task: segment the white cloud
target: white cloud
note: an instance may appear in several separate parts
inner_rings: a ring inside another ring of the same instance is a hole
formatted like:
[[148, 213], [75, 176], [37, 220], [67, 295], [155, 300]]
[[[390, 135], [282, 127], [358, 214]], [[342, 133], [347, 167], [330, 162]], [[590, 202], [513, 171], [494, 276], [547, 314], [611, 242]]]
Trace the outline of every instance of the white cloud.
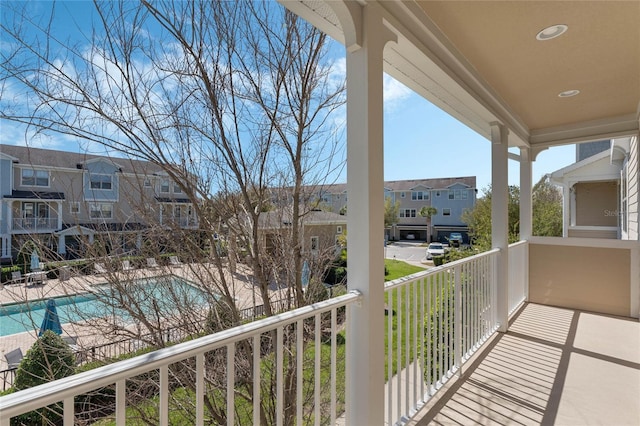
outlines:
[[407, 99], [411, 96], [413, 92], [410, 89], [387, 74], [384, 74], [383, 81], [383, 96], [385, 108], [388, 111], [392, 111], [398, 107]]

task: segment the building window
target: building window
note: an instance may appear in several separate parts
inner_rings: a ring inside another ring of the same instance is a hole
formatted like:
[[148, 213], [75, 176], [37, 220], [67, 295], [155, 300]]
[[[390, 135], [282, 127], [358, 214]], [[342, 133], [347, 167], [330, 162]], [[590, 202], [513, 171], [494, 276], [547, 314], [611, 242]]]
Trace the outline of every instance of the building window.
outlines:
[[34, 203], [30, 202], [28, 202], [22, 204], [22, 217], [25, 218], [33, 218], [34, 216]]
[[405, 192], [401, 192], [400, 196], [402, 197], [400, 198], [405, 198]]
[[423, 192], [421, 191], [413, 191], [412, 194], [412, 200], [423, 200]]
[[76, 215], [80, 213], [80, 203], [78, 202], [71, 202], [70, 205], [70, 213]]
[[448, 198], [449, 200], [453, 200], [454, 198], [454, 191], [450, 190], [448, 194]]
[[440, 191], [436, 191], [436, 197], [440, 197]]
[[90, 217], [94, 219], [111, 219], [113, 216], [113, 205], [106, 203], [100, 203], [96, 204], [90, 204]]
[[415, 218], [416, 216], [416, 209], [401, 209], [400, 212], [400, 217], [404, 217], [411, 218], [409, 217]]
[[22, 169], [21, 177], [22, 181], [22, 185], [27, 186], [32, 186], [49, 187], [49, 172], [45, 170], [29, 169]]
[[160, 184], [160, 192], [163, 193], [169, 193], [170, 191], [170, 185], [169, 180], [162, 180]]
[[112, 176], [104, 174], [90, 174], [90, 189], [108, 190], [112, 190]]
[[152, 186], [151, 179], [149, 178], [145, 178], [143, 183], [144, 187], [150, 187]]
[[451, 209], [449, 208], [443, 208], [442, 212], [443, 214], [443, 216], [450, 216], [451, 214]]
[[343, 230], [342, 231], [342, 226], [337, 226], [336, 229], [336, 233], [338, 234], [342, 234]]
[[311, 251], [317, 251], [319, 248], [319, 237], [317, 236], [312, 236], [311, 239]]
[[467, 199], [468, 197], [468, 190], [463, 190], [461, 194], [463, 200]]
[[173, 192], [176, 193], [182, 193], [182, 188], [176, 183], [174, 183], [173, 188]]

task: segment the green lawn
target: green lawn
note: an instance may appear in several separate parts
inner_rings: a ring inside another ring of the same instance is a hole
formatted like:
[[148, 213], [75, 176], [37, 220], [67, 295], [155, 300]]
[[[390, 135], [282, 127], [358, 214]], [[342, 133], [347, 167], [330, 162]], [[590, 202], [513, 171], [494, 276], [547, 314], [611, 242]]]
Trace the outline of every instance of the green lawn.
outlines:
[[419, 272], [427, 268], [417, 267], [419, 266], [412, 265], [402, 261], [391, 259], [385, 259], [385, 265], [387, 269], [388, 273], [385, 277], [385, 281], [390, 281], [409, 275]]

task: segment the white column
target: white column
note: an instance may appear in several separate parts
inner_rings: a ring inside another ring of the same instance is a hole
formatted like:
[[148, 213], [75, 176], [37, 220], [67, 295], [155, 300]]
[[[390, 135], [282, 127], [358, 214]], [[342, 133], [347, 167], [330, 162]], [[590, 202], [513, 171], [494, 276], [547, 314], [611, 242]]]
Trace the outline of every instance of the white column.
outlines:
[[58, 254], [62, 254], [62, 255], [66, 254], [66, 237], [63, 235], [59, 235], [58, 238]]
[[568, 230], [571, 223], [570, 216], [570, 207], [571, 201], [570, 199], [572, 195], [569, 186], [566, 182], [562, 184], [563, 202], [562, 219], [563, 217], [563, 236], [564, 238], [568, 237]]
[[497, 321], [499, 325], [499, 331], [506, 332], [508, 328], [508, 230], [508, 202], [509, 198], [508, 177], [508, 129], [500, 123], [491, 123], [492, 158], [492, 247], [500, 249], [496, 267]]
[[362, 23], [362, 47], [347, 50], [347, 109], [348, 213], [347, 217], [349, 257], [348, 280], [349, 288], [361, 291], [365, 298], [361, 305], [350, 308], [348, 315], [348, 328], [346, 396], [346, 423], [350, 425], [367, 425], [382, 424], [384, 417], [384, 267], [384, 219], [383, 130], [383, 49], [390, 35], [383, 25], [378, 4], [373, 3], [362, 7], [360, 16]]
[[58, 201], [57, 204], [57, 228], [58, 230], [62, 229], [63, 217], [62, 219], [63, 213], [62, 201]]
[[[520, 240], [529, 240], [532, 235], [532, 189], [533, 185], [532, 178], [532, 152], [531, 148], [525, 147], [520, 149]], [[528, 242], [524, 249], [525, 253], [523, 261], [521, 276], [524, 284], [524, 292], [525, 300], [529, 301], [529, 247]]]
[[520, 204], [520, 240], [529, 240], [532, 234], [532, 170], [531, 149], [527, 147], [520, 148]]

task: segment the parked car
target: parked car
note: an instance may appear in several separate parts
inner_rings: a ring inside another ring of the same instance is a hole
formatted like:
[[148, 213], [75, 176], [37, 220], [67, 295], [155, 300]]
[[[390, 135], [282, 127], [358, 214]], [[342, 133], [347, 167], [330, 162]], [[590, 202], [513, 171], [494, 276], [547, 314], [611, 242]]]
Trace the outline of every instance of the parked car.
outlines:
[[411, 233], [409, 234], [407, 234], [405, 238], [409, 240], [413, 240], [415, 239], [415, 235]]
[[462, 238], [462, 234], [457, 232], [451, 232], [449, 238], [449, 245], [452, 247], [459, 247], [463, 240]]
[[437, 256], [441, 256], [445, 254], [445, 247], [440, 243], [430, 243], [426, 250], [426, 259], [429, 260], [433, 259], [433, 257]]

